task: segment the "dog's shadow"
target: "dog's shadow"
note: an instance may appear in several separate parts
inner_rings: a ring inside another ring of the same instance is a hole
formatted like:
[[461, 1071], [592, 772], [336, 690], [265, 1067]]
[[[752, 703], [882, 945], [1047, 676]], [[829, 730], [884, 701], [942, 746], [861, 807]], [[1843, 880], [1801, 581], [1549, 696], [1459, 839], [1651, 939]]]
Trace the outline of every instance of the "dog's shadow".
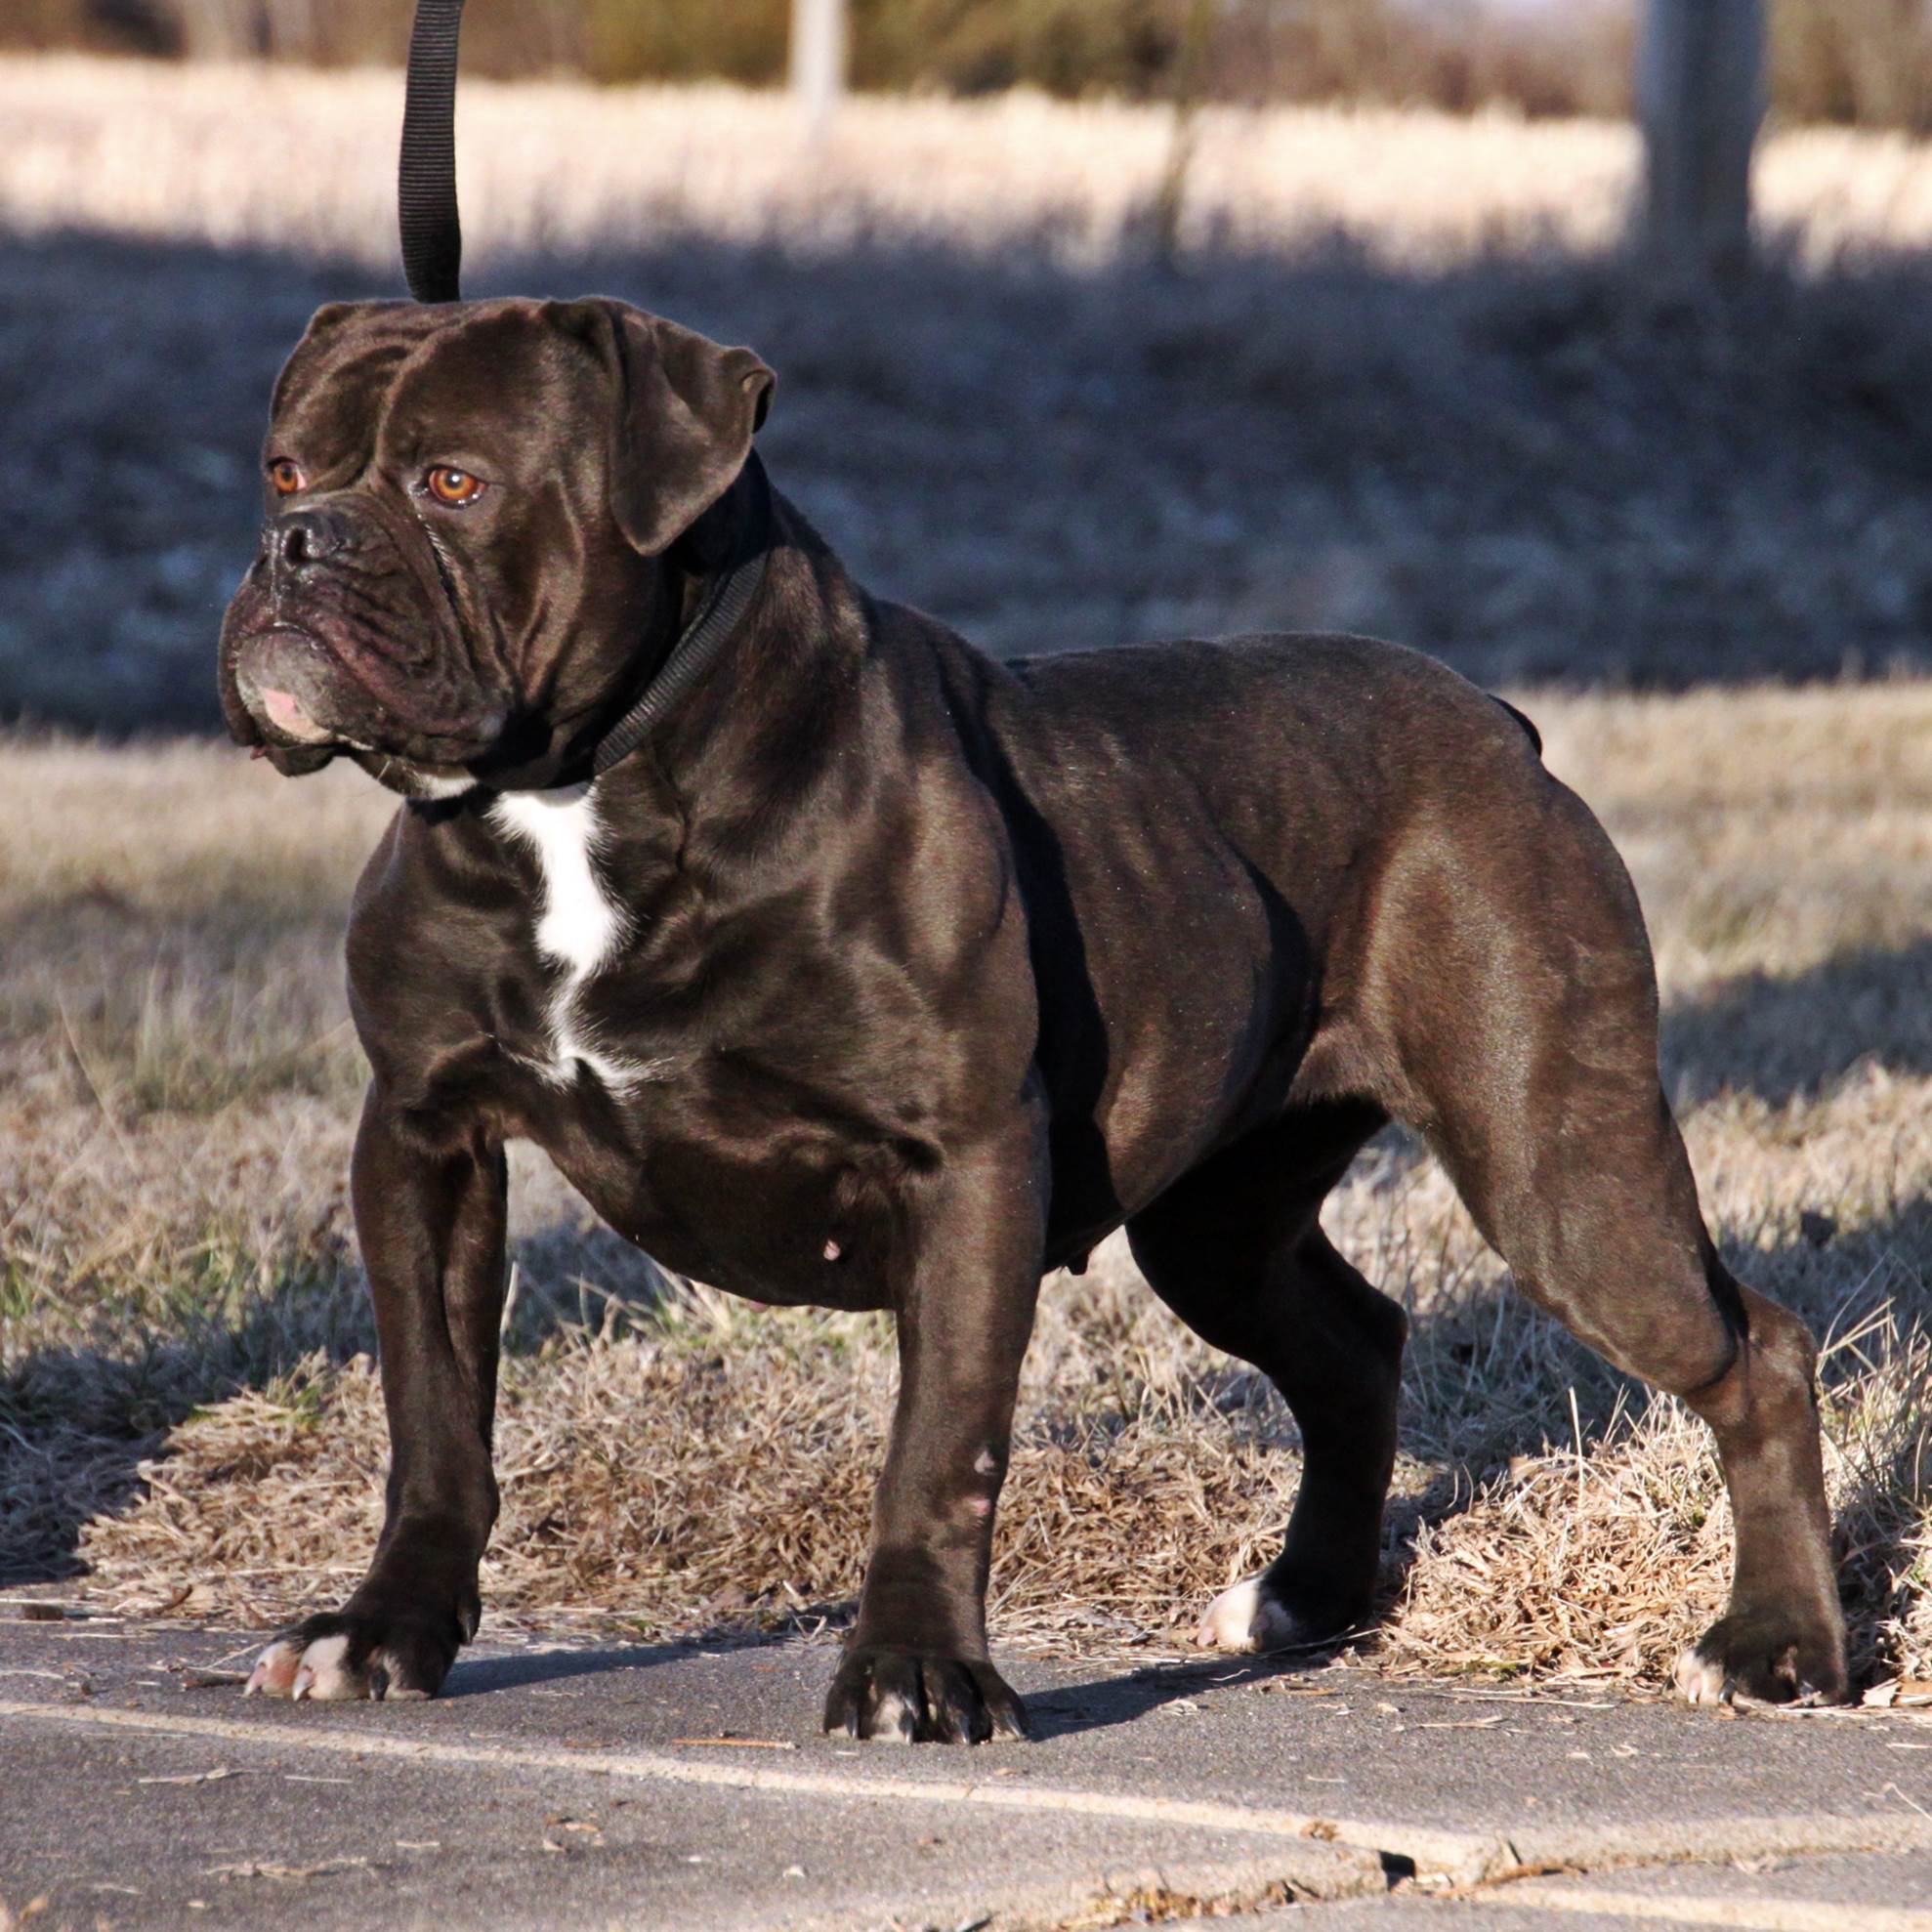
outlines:
[[[609, 1677], [689, 1660], [701, 1646], [696, 1639], [689, 1642], [574, 1648], [561, 1647], [484, 1656], [459, 1656], [438, 1696], [445, 1700], [473, 1698], [522, 1689], [541, 1688], [587, 1676]], [[733, 1639], [734, 1648], [751, 1648], [744, 1638]]]
[[1134, 1666], [1123, 1674], [1101, 1676], [1029, 1694], [1025, 1701], [1035, 1741], [1041, 1742], [1130, 1725], [1159, 1709], [1212, 1692], [1294, 1680], [1335, 1659], [1359, 1632], [1330, 1642], [1264, 1656], [1171, 1659]]
[[[1041, 1742], [1132, 1724], [1161, 1707], [1210, 1691], [1297, 1677], [1334, 1654], [1335, 1646], [1325, 1645], [1266, 1657], [1168, 1660], [1134, 1667], [1124, 1673], [1030, 1690], [1025, 1700], [1034, 1742]], [[542, 1690], [584, 1679], [604, 1680], [599, 1688], [618, 1692], [629, 1675], [689, 1662], [701, 1653], [752, 1653], [789, 1649], [797, 1642], [793, 1633], [748, 1635], [742, 1631], [722, 1630], [672, 1643], [550, 1648], [458, 1659], [440, 1695], [444, 1699], [465, 1700], [523, 1690]], [[821, 1646], [809, 1654], [821, 1659], [828, 1682], [837, 1653]]]

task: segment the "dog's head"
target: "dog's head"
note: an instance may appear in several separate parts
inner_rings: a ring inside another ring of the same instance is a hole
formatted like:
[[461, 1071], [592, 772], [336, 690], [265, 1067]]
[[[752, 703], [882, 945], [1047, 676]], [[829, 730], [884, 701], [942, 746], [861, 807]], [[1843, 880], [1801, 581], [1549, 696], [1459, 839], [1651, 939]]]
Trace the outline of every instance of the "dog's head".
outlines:
[[540, 763], [600, 711], [663, 611], [666, 551], [732, 486], [764, 415], [774, 378], [759, 359], [611, 300], [501, 300], [429, 307], [398, 302], [334, 305], [318, 312], [277, 382], [263, 460], [267, 514], [257, 557], [230, 606], [220, 645], [220, 689], [229, 731], [292, 775], [317, 769], [341, 750], [406, 796], [451, 795], [492, 770]]

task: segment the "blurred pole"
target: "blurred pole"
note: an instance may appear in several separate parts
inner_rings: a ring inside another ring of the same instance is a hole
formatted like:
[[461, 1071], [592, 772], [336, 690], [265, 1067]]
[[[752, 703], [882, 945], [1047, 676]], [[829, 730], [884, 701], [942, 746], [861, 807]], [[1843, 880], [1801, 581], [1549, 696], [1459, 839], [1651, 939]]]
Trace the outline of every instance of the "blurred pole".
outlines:
[[1753, 148], [1766, 106], [1767, 38], [1763, 0], [1649, 0], [1638, 51], [1637, 105], [1647, 149], [1641, 241], [1652, 260], [1671, 275], [1697, 280], [1737, 275], [1747, 268], [1751, 257], [1750, 183]]
[[1197, 112], [1207, 74], [1207, 61], [1216, 10], [1216, 0], [1192, 0], [1186, 15], [1176, 66], [1174, 107], [1168, 151], [1154, 204], [1154, 241], [1156, 258], [1163, 266], [1172, 267], [1178, 260], [1188, 183], [1197, 133]]
[[273, 51], [273, 22], [266, 0], [178, 0], [174, 10], [180, 22], [183, 51], [192, 60], [236, 61], [266, 57]]
[[819, 146], [827, 136], [845, 86], [848, 51], [847, 0], [792, 0], [788, 80], [811, 146]]
[[275, 0], [275, 4], [267, 11], [268, 53], [271, 58], [289, 59], [312, 63], [317, 62], [322, 56], [313, 0]]

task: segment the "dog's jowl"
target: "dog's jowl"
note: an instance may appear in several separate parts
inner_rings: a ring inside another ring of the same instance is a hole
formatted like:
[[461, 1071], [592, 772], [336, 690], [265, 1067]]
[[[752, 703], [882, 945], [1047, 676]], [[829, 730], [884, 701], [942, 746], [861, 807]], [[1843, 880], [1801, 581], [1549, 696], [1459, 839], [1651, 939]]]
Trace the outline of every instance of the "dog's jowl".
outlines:
[[1544, 769], [1525, 722], [1425, 656], [1350, 637], [1261, 637], [992, 663], [935, 622], [858, 587], [751, 454], [773, 379], [758, 359], [609, 301], [342, 306], [321, 311], [279, 381], [265, 456], [266, 528], [222, 638], [221, 688], [232, 734], [292, 774], [345, 755], [406, 799], [359, 883], [348, 947], [354, 1015], [373, 1071], [354, 1158], [353, 1204], [377, 1314], [393, 1455], [385, 1527], [362, 1583], [268, 1649], [251, 1688], [316, 1699], [434, 1693], [479, 1617], [478, 1569], [496, 1509], [490, 1443], [505, 1255], [505, 1142], [534, 1140], [612, 1226], [675, 1270], [766, 1301], [891, 1310], [903, 1370], [857, 1621], [831, 1687], [825, 1721], [862, 1737], [970, 1741], [1024, 1730], [1024, 1709], [989, 1662], [983, 1611], [994, 1512], [1039, 1279], [1122, 1225], [1154, 1290], [1205, 1338], [1270, 1373], [1298, 1419], [1306, 1470], [1281, 1556], [1207, 1611], [1203, 1640], [1233, 1650], [1301, 1644], [1354, 1625], [1369, 1610], [1392, 1463], [1404, 1318], [1323, 1238], [1317, 1213], [1363, 1142], [1393, 1116], [1427, 1139], [1522, 1288], [1614, 1363], [1683, 1398], [1715, 1430], [1738, 1527], [1733, 1603], [1679, 1666], [1689, 1697], [1843, 1695], [1847, 1686], [1805, 1327], [1730, 1275], [1705, 1233], [1686, 1154], [1659, 1085], [1653, 966], [1632, 887], [1595, 820]]

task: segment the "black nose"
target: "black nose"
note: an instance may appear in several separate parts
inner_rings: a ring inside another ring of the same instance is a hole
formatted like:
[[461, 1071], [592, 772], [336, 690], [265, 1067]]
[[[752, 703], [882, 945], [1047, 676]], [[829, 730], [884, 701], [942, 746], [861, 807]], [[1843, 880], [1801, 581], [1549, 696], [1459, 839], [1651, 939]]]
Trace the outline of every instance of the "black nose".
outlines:
[[266, 532], [266, 547], [273, 559], [290, 569], [300, 569], [328, 559], [343, 547], [345, 532], [340, 519], [323, 510], [300, 510], [285, 514], [270, 525]]

